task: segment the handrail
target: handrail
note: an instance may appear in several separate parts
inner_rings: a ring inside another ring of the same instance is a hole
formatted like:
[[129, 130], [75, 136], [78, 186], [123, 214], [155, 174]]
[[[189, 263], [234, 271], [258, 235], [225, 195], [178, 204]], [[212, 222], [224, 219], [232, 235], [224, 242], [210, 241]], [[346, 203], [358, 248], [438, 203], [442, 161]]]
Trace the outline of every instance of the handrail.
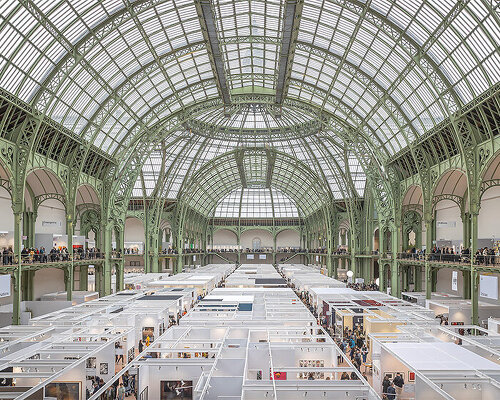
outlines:
[[[446, 263], [470, 265], [471, 263], [471, 256], [468, 254], [453, 254], [431, 253], [427, 254], [423, 253], [397, 253], [397, 260], [410, 260], [422, 262], [428, 261], [438, 263]], [[494, 255], [474, 255], [473, 260], [475, 265], [496, 266], [500, 266], [500, 256]]]
[[[47, 253], [21, 254], [21, 265], [42, 265], [52, 263], [57, 263], [66, 262], [68, 263], [82, 261], [101, 261], [105, 259], [105, 253], [101, 252], [90, 252], [78, 253], [76, 252], [72, 255], [68, 253], [56, 252], [52, 253]], [[17, 255], [10, 253], [0, 254], [0, 266], [15, 266], [19, 265]], [[121, 252], [111, 252], [111, 259], [121, 259]]]

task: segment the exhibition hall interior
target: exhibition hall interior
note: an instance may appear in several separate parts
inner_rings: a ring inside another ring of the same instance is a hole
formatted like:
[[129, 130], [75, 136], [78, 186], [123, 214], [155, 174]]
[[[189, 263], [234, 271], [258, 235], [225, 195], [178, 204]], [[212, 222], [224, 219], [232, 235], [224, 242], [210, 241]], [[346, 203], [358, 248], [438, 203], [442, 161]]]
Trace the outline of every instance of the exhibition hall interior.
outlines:
[[0, 399], [55, 400], [443, 400], [500, 400], [500, 0], [0, 0]]

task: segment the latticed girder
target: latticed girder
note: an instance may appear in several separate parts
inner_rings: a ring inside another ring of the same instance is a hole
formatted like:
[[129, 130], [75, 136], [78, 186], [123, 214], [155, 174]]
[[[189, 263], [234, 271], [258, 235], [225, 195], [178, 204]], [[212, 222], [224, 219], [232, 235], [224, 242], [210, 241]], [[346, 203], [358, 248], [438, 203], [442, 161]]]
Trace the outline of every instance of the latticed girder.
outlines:
[[[382, 143], [396, 151], [404, 145], [398, 131], [391, 128], [391, 116], [381, 111], [377, 101], [366, 104], [365, 85], [358, 86], [351, 76], [343, 77], [340, 70], [326, 60], [315, 59], [313, 51], [298, 48], [300, 42], [328, 50], [334, 43], [340, 60], [353, 63], [384, 87], [385, 93], [405, 112], [418, 136], [498, 81], [494, 66], [498, 64], [498, 45], [494, 27], [498, 25], [497, 9], [488, 2], [479, 0], [451, 2], [423, 1], [418, 9], [403, 1], [362, 2], [357, 0], [315, 0], [305, 3], [290, 32], [288, 7], [294, 2], [246, 0], [209, 3], [213, 21], [210, 34], [220, 45], [219, 63], [225, 68], [211, 66], [209, 50], [206, 46], [188, 53], [175, 55], [170, 64], [162, 64], [163, 56], [203, 42], [203, 31], [194, 2], [154, 0], [124, 2], [118, 6], [91, 2], [85, 7], [77, 7], [69, 0], [40, 5], [30, 0], [3, 6], [2, 33], [9, 45], [0, 79], [0, 84], [23, 99], [31, 101], [42, 111], [112, 153], [127, 145], [126, 134], [132, 124], [142, 119], [159, 99], [174, 96], [176, 109], [186, 107], [193, 100], [216, 97], [221, 78], [225, 80], [230, 97], [250, 87], [264, 90], [273, 95], [281, 91], [283, 70], [278, 59], [288, 53], [286, 97], [300, 97], [327, 108], [325, 99], [308, 95], [293, 83], [298, 73], [307, 84], [326, 88], [332, 96], [349, 98], [350, 107], [362, 109], [364, 118], [376, 131]], [[115, 90], [149, 62], [160, 64], [156, 71], [133, 82], [130, 92], [115, 95]], [[182, 95], [183, 81], [200, 81], [212, 78], [212, 86], [199, 90], [194, 87]], [[96, 110], [114, 96], [113, 105], [103, 107], [105, 124], [95, 123]], [[20, 79], [10, 79], [5, 76], [15, 68]], [[152, 124], [164, 116], [158, 114], [153, 117]], [[214, 80], [217, 68], [222, 76]]]
[[[302, 215], [308, 215], [329, 201], [329, 191], [325, 183], [311, 170], [305, 165], [282, 153], [263, 148], [250, 149], [238, 150], [224, 154], [212, 160], [195, 173], [186, 183], [180, 194], [180, 198], [184, 207], [195, 210], [208, 217], [212, 216], [217, 206], [224, 197], [239, 188], [243, 187], [241, 175], [245, 177], [246, 187], [257, 189], [262, 188], [275, 188], [292, 198]], [[241, 165], [238, 169], [238, 159]], [[308, 196], [303, 195], [308, 192]]]

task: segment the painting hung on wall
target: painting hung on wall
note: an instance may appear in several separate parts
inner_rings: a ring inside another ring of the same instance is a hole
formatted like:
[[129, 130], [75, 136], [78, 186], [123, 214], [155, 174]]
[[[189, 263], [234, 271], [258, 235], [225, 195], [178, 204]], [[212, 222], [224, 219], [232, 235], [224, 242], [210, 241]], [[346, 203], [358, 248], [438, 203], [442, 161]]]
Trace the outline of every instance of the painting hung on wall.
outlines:
[[80, 400], [80, 382], [50, 382], [45, 388], [45, 393], [44, 397], [54, 398], [60, 400]]
[[174, 381], [160, 381], [160, 400], [193, 400], [193, 381], [176, 380]]
[[287, 380], [287, 373], [285, 372], [274, 371], [272, 376], [270, 373], [270, 379], [273, 380]]
[[108, 363], [100, 363], [100, 370], [99, 368], [100, 375], [107, 375], [108, 373]]
[[[321, 368], [325, 366], [325, 361], [323, 360], [299, 360], [299, 365], [300, 367], [309, 368]], [[325, 377], [323, 372], [305, 372], [303, 373], [299, 373], [299, 379], [309, 379], [307, 378], [312, 377], [315, 379], [324, 379], [324, 376]]]
[[154, 338], [154, 327], [143, 327], [142, 330], [142, 339], [145, 344], [147, 339], [149, 336], [149, 341], [152, 342]]
[[86, 361], [86, 368], [96, 368], [96, 357], [89, 357]]
[[408, 382], [415, 382], [415, 372], [409, 371], [408, 372]]
[[135, 347], [132, 347], [132, 348], [128, 350], [128, 360], [129, 362], [133, 360], [135, 355]]

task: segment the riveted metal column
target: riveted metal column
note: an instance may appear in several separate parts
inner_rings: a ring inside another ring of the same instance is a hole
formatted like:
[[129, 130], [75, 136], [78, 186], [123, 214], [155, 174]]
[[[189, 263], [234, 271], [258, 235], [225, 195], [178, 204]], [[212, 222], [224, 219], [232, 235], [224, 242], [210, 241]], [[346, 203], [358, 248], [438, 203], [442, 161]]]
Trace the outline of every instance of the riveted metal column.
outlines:
[[[463, 234], [463, 238], [464, 248], [471, 248], [471, 214], [467, 212], [462, 212]], [[471, 299], [471, 270], [462, 271], [463, 285], [463, 299]], [[473, 255], [471, 252], [471, 258]]]
[[426, 299], [431, 299], [432, 289], [432, 271], [430, 262], [431, 260], [432, 243], [433, 239], [432, 232], [432, 227], [433, 223], [431, 218], [425, 218], [426, 236], [426, 246], [425, 269], [425, 283]]
[[[100, 281], [99, 289], [100, 297], [112, 294], [111, 285], [111, 273], [113, 260], [112, 259], [112, 235], [113, 225], [109, 223], [103, 226], [103, 232], [104, 258], [104, 262], [102, 266], [102, 273]], [[96, 278], [97, 281], [97, 275]]]
[[478, 324], [478, 307], [479, 285], [479, 274], [477, 270], [477, 266], [474, 257], [477, 250], [478, 244], [477, 245], [478, 237], [478, 212], [472, 211], [471, 214], [471, 222], [470, 226], [471, 240], [471, 256], [470, 285], [470, 296], [472, 308], [471, 319], [471, 324]]
[[414, 268], [414, 285], [415, 291], [419, 292], [422, 291], [422, 271], [420, 266], [416, 265], [412, 268]]
[[397, 254], [399, 249], [399, 239], [401, 232], [401, 227], [399, 225], [392, 230], [391, 241], [391, 295], [397, 297], [401, 297], [401, 291], [399, 267], [397, 258]]
[[67, 293], [67, 300], [70, 301], [72, 300], [72, 295], [74, 284], [74, 263], [73, 256], [74, 258], [73, 249], [73, 235], [74, 231], [73, 226], [73, 219], [72, 215], [68, 213], [66, 217], [66, 223], [67, 245], [68, 255], [71, 262], [66, 268], [65, 281], [65, 289]]
[[471, 297], [471, 274], [470, 270], [464, 270], [463, 272], [462, 270], [463, 288], [463, 298], [466, 299], [470, 299]]
[[119, 248], [119, 253], [117, 253], [117, 259], [114, 264], [115, 266], [115, 288], [117, 292], [124, 290], [124, 268], [125, 264], [124, 247], [124, 229], [119, 227], [115, 231], [115, 238], [117, 251]]
[[382, 292], [386, 292], [386, 280], [383, 257], [384, 257], [384, 248], [385, 244], [384, 242], [385, 236], [384, 227], [383, 225], [379, 225], [379, 261], [378, 259], [379, 265], [379, 290]]
[[275, 234], [273, 234], [273, 246], [272, 261], [273, 265], [276, 265], [277, 263], [277, 235]]
[[[23, 241], [26, 248], [34, 248], [34, 225], [35, 213], [30, 211], [23, 213], [23, 236], [27, 237]], [[34, 279], [35, 271], [23, 271], [22, 276], [22, 300], [27, 301], [33, 300], [34, 292]]]
[[82, 291], [87, 291], [88, 289], [88, 266], [82, 266], [84, 265], [80, 266], [79, 275], [79, 290]]
[[22, 211], [14, 211], [14, 254], [16, 258], [17, 267], [13, 275], [14, 280], [13, 285], [14, 289], [13, 298], [13, 325], [20, 325], [21, 302], [22, 294], [21, 288], [22, 278], [21, 253], [21, 245], [22, 215]]

